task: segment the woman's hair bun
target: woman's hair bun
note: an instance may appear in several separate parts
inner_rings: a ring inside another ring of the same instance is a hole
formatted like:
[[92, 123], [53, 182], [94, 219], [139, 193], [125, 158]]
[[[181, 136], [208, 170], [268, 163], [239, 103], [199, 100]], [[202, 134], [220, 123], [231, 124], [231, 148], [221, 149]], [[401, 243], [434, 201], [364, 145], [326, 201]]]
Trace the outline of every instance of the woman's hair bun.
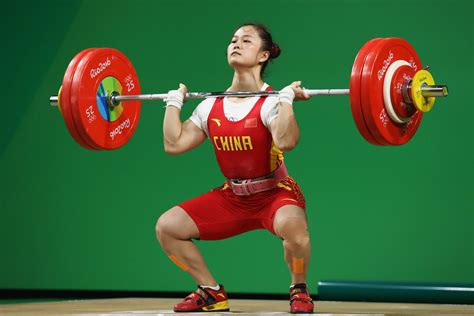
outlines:
[[271, 59], [275, 59], [276, 58], [280, 55], [281, 51], [278, 45], [279, 44], [277, 44], [273, 42], [271, 48], [270, 55]]

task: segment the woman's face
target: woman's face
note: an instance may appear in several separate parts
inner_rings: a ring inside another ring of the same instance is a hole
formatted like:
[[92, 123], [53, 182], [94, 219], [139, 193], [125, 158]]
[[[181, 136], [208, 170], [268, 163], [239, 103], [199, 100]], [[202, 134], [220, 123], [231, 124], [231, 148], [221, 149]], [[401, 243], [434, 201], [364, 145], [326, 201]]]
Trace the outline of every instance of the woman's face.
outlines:
[[236, 31], [232, 38], [227, 50], [227, 56], [229, 65], [234, 68], [243, 67], [251, 68], [256, 66], [265, 61], [269, 58], [269, 51], [261, 51], [262, 41], [256, 30], [253, 26], [243, 26]]

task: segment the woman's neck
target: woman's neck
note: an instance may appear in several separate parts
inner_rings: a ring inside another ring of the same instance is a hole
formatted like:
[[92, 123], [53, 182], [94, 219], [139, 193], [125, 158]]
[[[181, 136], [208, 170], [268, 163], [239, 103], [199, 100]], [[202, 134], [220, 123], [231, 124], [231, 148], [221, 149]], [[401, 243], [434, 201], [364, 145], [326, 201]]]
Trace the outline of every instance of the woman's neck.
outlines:
[[231, 86], [228, 89], [228, 91], [259, 91], [264, 83], [261, 78], [259, 73], [259, 69], [249, 69], [245, 70], [235, 70]]

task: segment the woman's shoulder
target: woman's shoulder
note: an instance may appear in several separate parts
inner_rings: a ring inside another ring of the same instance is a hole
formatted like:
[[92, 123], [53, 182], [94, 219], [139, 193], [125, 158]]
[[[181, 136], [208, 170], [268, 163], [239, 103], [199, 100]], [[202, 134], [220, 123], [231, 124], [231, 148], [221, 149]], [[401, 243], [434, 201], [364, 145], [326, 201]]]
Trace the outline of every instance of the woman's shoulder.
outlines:
[[216, 98], [214, 97], [210, 97], [212, 98], [206, 98], [199, 103], [197, 107], [198, 109], [205, 110], [209, 109], [210, 110], [215, 102]]

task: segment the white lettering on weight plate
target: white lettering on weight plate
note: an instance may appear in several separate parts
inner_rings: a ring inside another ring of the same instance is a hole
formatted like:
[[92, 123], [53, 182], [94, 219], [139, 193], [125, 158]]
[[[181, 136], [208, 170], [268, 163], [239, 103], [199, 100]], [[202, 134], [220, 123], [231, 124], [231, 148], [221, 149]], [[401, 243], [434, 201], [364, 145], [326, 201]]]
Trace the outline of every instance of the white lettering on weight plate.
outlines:
[[87, 118], [89, 122], [90, 123], [91, 123], [96, 120], [97, 117], [96, 116], [92, 105], [88, 107], [87, 107], [85, 111]]
[[385, 73], [389, 66], [394, 56], [392, 52], [390, 50], [388, 57], [383, 61], [383, 65], [381, 69], [377, 72], [377, 76], [379, 81], [383, 78]]
[[98, 67], [94, 68], [92, 68], [90, 72], [90, 76], [92, 79], [94, 78], [108, 67], [111, 65], [111, 62], [108, 56], [107, 59], [103, 62], [99, 63]]
[[124, 121], [113, 130], [109, 133], [111, 139], [114, 140], [116, 135], [122, 134], [122, 132], [125, 128], [126, 129], [130, 128], [130, 119], [128, 118]]
[[127, 76], [124, 80], [126, 84], [127, 90], [129, 92], [131, 92], [135, 87], [134, 80], [133, 82], [132, 76], [131, 74]]
[[382, 110], [380, 114], [379, 113], [379, 117], [384, 127], [386, 127], [388, 123], [389, 119], [387, 112], [386, 113], [385, 108], [382, 108]]

